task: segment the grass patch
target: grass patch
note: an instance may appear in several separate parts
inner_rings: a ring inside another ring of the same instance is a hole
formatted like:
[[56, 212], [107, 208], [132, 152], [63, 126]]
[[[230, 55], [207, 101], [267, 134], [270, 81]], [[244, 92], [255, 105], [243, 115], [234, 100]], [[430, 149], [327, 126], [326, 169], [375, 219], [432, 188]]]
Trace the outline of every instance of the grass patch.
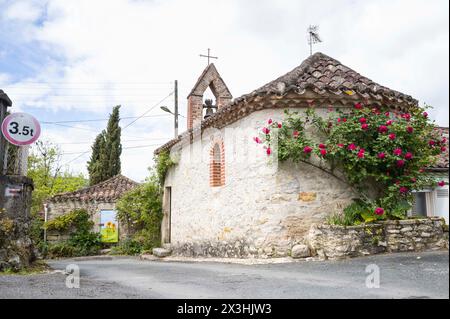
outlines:
[[38, 260], [34, 262], [28, 267], [17, 271], [11, 270], [13, 269], [8, 269], [1, 271], [0, 270], [0, 275], [30, 275], [43, 273], [51, 269], [43, 260]]

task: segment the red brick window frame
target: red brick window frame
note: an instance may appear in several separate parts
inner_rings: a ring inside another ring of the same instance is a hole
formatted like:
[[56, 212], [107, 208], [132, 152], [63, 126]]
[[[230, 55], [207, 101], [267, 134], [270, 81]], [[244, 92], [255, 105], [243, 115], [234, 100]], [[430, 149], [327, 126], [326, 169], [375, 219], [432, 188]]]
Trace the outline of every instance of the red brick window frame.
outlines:
[[219, 141], [214, 141], [211, 147], [210, 152], [210, 187], [219, 187], [225, 185], [225, 159], [224, 144], [222, 140], [217, 140]]

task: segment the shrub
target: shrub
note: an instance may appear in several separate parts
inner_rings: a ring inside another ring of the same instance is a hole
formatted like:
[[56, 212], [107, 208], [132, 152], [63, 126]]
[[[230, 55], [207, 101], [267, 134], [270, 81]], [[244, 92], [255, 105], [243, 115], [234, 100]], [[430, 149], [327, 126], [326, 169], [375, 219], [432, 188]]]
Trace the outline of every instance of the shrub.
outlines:
[[111, 248], [111, 254], [114, 255], [136, 255], [141, 253], [143, 249], [142, 244], [132, 239], [128, 238], [121, 241], [115, 246]]
[[[287, 111], [283, 123], [269, 120], [267, 126], [262, 128], [260, 136], [254, 138], [257, 143], [263, 143], [268, 155], [276, 154], [281, 161], [290, 160], [311, 165], [339, 179], [353, 189], [354, 193], [359, 195], [359, 206], [351, 206], [339, 216], [334, 216], [330, 218], [345, 223], [377, 220], [381, 218], [398, 219], [404, 218], [413, 200], [412, 192], [437, 183], [425, 172], [425, 168], [436, 161], [439, 154], [446, 151], [446, 142], [429, 118], [424, 108], [416, 107], [406, 113], [377, 106], [373, 107], [357, 102], [352, 110], [330, 110], [326, 116], [319, 116], [311, 107], [303, 114]], [[276, 151], [271, 149], [277, 147]]]
[[89, 213], [83, 209], [78, 209], [60, 216], [44, 224], [44, 227], [48, 230], [54, 230], [59, 232], [62, 234], [68, 234], [69, 238], [65, 241], [54, 243], [40, 245], [42, 253], [50, 258], [61, 257], [71, 257], [91, 255], [97, 254], [101, 247], [101, 235], [92, 231], [94, 223], [90, 219]]
[[[132, 247], [140, 245], [140, 251], [145, 250], [149, 250], [160, 245], [160, 230], [162, 218], [162, 209], [161, 188], [157, 179], [153, 176], [144, 184], [124, 194], [116, 203], [117, 213], [117, 217], [120, 222], [127, 225], [130, 237], [129, 242], [124, 243], [125, 246], [117, 248], [118, 251], [123, 248], [125, 252], [128, 251], [128, 246], [133, 243]], [[134, 247], [132, 250], [134, 255]]]

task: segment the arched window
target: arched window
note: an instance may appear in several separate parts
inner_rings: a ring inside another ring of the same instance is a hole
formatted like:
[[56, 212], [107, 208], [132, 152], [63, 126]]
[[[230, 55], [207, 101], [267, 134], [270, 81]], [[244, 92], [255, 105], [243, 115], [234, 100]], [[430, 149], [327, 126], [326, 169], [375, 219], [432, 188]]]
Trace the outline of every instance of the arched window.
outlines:
[[210, 154], [210, 187], [216, 187], [225, 185], [225, 171], [224, 146], [222, 141], [214, 143], [211, 149]]

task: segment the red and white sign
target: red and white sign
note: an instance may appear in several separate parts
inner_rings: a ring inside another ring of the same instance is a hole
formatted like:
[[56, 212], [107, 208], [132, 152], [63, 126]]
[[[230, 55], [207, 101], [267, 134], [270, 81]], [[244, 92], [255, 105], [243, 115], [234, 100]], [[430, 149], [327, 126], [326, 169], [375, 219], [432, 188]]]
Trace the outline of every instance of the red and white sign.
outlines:
[[39, 138], [41, 130], [39, 122], [32, 116], [26, 113], [13, 113], [6, 117], [2, 123], [1, 130], [5, 138], [12, 144], [19, 146], [28, 145], [33, 143]]

